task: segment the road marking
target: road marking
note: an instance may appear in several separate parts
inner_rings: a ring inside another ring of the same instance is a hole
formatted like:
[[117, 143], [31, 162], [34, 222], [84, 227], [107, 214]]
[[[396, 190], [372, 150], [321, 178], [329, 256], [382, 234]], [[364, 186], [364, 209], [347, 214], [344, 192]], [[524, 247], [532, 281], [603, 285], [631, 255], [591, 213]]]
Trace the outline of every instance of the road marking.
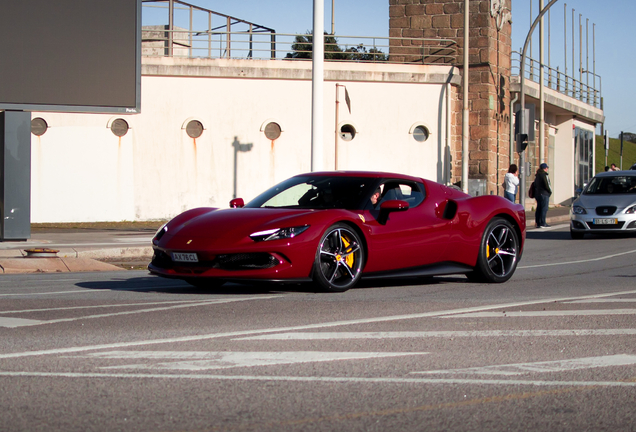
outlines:
[[116, 237], [115, 240], [119, 242], [127, 242], [138, 243], [136, 242], [143, 243], [148, 243], [148, 246], [152, 246], [152, 242], [153, 236], [138, 236], [134, 237], [130, 236], [132, 237]]
[[576, 300], [567, 302], [563, 302], [566, 303], [570, 304], [591, 303], [629, 303], [636, 302], [636, 298], [620, 299], [613, 299], [609, 298], [607, 299], [592, 299]]
[[176, 288], [183, 288], [183, 285], [159, 285], [157, 286], [142, 287], [132, 286], [127, 288], [107, 289], [89, 289], [68, 291], [52, 292], [21, 293], [14, 293], [0, 294], [0, 297], [19, 296], [33, 296], [46, 295], [69, 294], [77, 293], [94, 294], [107, 292], [134, 291], [134, 292], [160, 290]]
[[441, 316], [438, 318], [492, 318], [515, 317], [538, 317], [573, 316], [587, 316], [610, 315], [636, 315], [636, 309], [607, 309], [605, 310], [555, 310], [533, 311], [512, 311], [490, 312], [481, 312], [461, 314], [455, 314], [451, 316]]
[[564, 227], [569, 226], [569, 224], [560, 224], [556, 225], [553, 225], [549, 227], [527, 229], [527, 232], [534, 232], [547, 231], [551, 231], [563, 228]]
[[636, 355], [619, 354], [615, 355], [564, 360], [514, 364], [485, 366], [460, 369], [441, 370], [437, 370], [410, 372], [414, 374], [478, 374], [511, 376], [532, 373], [563, 372], [585, 369], [604, 367], [621, 366], [630, 366], [636, 364]]
[[94, 353], [82, 357], [131, 360], [165, 360], [158, 363], [152, 363], [132, 364], [102, 367], [99, 369], [136, 369], [187, 370], [194, 371], [218, 369], [225, 369], [239, 367], [249, 367], [318, 362], [341, 360], [356, 360], [429, 354], [425, 352], [332, 352], [312, 351], [290, 352], [194, 352], [164, 351], [110, 351], [112, 352]]
[[[26, 279], [30, 281], [35, 281], [39, 284], [43, 282], [60, 282], [64, 281], [65, 282], [74, 281], [78, 281], [82, 280], [78, 278], [70, 279], [59, 279], [55, 278], [49, 279], [42, 279], [36, 278], [38, 279]], [[15, 284], [16, 280], [14, 279], [10, 279], [12, 280], [0, 280], [0, 284], [6, 283], [9, 284]], [[3, 278], [6, 277], [5, 275]], [[23, 276], [25, 275], [20, 275]]]
[[0, 354], [0, 359], [17, 358], [32, 356], [66, 354], [75, 352], [94, 351], [99, 350], [152, 345], [168, 343], [177, 343], [207, 340], [221, 338], [246, 336], [259, 334], [287, 332], [363, 324], [444, 316], [497, 309], [526, 306], [545, 303], [562, 302], [581, 299], [610, 297], [619, 295], [636, 294], [636, 290], [625, 291], [574, 297], [541, 299], [514, 303], [470, 307], [452, 310], [425, 312], [416, 314], [396, 315], [321, 323], [287, 327], [278, 327], [208, 334], [187, 336], [172, 338], [157, 339], [84, 346]]
[[4, 317], [0, 317], [0, 326], [13, 328], [18, 327], [60, 323], [65, 322], [70, 322], [88, 319], [111, 317], [118, 316], [161, 311], [210, 305], [252, 300], [259, 300], [271, 298], [276, 298], [279, 296], [263, 296], [259, 297], [252, 297], [225, 299], [221, 299], [205, 301], [201, 301], [193, 304], [181, 304], [172, 306], [151, 308], [101, 314], [51, 320], [46, 320], [38, 321], [32, 320], [10, 321], [5, 324]]
[[351, 339], [385, 339], [408, 338], [447, 338], [470, 337], [517, 337], [592, 336], [636, 335], [636, 329], [574, 329], [572, 330], [500, 330], [478, 331], [426, 331], [380, 332], [302, 332], [282, 333], [236, 338], [232, 340], [328, 340]]
[[497, 385], [558, 387], [636, 387], [636, 382], [628, 381], [575, 381], [492, 379], [425, 378], [346, 377], [285, 376], [220, 375], [202, 374], [160, 374], [138, 373], [83, 373], [61, 372], [22, 372], [0, 371], [0, 376], [8, 377], [57, 378], [93, 378], [102, 379], [106, 378], [127, 379], [161, 379], [247, 381], [276, 382], [338, 383], [387, 384], [422, 384], [445, 385], [454, 384], [477, 385]]
[[610, 255], [582, 260], [571, 261], [567, 262], [562, 262], [542, 264], [537, 265], [521, 266], [516, 267], [519, 269], [526, 269], [546, 267], [563, 265], [567, 265], [585, 263], [600, 261], [609, 259], [625, 255], [636, 253], [636, 250], [628, 251]]
[[44, 312], [66, 310], [76, 310], [98, 308], [106, 308], [129, 307], [134, 307], [165, 304], [183, 304], [200, 302], [203, 300], [183, 300], [181, 301], [173, 301], [151, 302], [120, 304], [112, 304], [100, 305], [86, 306], [64, 307], [37, 309], [6, 311], [0, 311], [1, 314], [13, 314], [37, 312]]
[[[11, 296], [26, 296], [47, 295], [66, 294], [77, 293], [88, 292], [92, 292], [94, 291], [84, 290], [74, 290], [72, 291], [51, 292], [31, 293], [16, 293], [0, 294], [0, 297]], [[97, 292], [99, 292], [97, 290], [93, 290]], [[103, 291], [104, 290], [99, 290], [99, 291]]]
[[27, 319], [8, 317], [0, 317], [0, 327], [11, 328], [15, 328], [19, 327], [28, 326], [38, 325], [43, 322], [38, 320]]

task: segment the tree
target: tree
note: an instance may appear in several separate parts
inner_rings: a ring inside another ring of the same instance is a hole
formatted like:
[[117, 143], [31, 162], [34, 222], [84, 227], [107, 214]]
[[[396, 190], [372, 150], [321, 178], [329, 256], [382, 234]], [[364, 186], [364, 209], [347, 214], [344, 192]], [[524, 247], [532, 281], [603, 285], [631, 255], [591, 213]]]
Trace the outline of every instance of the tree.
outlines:
[[349, 59], [356, 61], [373, 61], [377, 62], [382, 61], [387, 61], [387, 55], [380, 50], [376, 48], [372, 48], [367, 51], [366, 47], [362, 44], [360, 44], [356, 47], [351, 47], [344, 52], [349, 53]]
[[[371, 61], [376, 62], [389, 60], [387, 55], [377, 48], [373, 48], [367, 49], [363, 44], [343, 50], [339, 45], [335, 36], [325, 33], [324, 40], [325, 59], [331, 60]], [[294, 41], [291, 53], [287, 53], [286, 58], [308, 59], [312, 59], [313, 43], [313, 36], [308, 30], [305, 35], [296, 35]]]
[[[286, 58], [295, 58], [310, 59], [312, 58], [313, 44], [313, 36], [310, 31], [307, 31], [305, 35], [297, 35], [292, 46], [293, 53], [287, 53]], [[324, 52], [325, 50], [324, 58], [332, 60], [344, 60], [349, 58], [347, 53], [344, 52], [338, 45], [337, 39], [332, 35], [328, 35], [325, 31], [324, 42]]]
[[[623, 135], [623, 140], [626, 141], [634, 143], [636, 143], [636, 134], [634, 133], [628, 132], [624, 132]], [[619, 137], [620, 139], [620, 134]]]

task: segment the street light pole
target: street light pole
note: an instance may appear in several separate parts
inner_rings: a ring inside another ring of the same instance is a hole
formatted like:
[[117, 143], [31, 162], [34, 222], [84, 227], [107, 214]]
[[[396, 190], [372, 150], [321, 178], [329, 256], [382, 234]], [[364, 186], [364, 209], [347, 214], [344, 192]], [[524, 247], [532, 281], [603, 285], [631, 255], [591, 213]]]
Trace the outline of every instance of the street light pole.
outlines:
[[525, 204], [526, 182], [526, 170], [525, 149], [522, 144], [522, 135], [528, 132], [524, 130], [525, 126], [525, 80], [524, 71], [526, 59], [526, 51], [533, 32], [543, 16], [547, 11], [557, 0], [551, 0], [546, 7], [542, 10], [534, 21], [527, 35], [522, 52], [520, 71], [520, 89], [521, 97], [520, 106], [521, 108], [519, 112], [520, 118], [520, 132], [517, 136], [517, 151], [519, 152], [520, 162], [520, 203]]
[[311, 161], [311, 171], [320, 171], [324, 169], [324, 142], [323, 137], [324, 115], [323, 111], [324, 105], [324, 94], [323, 94], [324, 82], [324, 0], [314, 0], [313, 9], [313, 30], [312, 53], [312, 135], [311, 144], [312, 148]]

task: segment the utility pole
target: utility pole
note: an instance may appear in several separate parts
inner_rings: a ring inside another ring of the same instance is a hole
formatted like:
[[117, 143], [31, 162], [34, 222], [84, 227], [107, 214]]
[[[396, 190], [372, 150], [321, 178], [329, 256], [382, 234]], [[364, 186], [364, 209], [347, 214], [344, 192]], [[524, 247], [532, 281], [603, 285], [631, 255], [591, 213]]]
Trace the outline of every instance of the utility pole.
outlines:
[[527, 47], [531, 39], [532, 34], [542, 17], [557, 0], [551, 0], [548, 4], [539, 14], [533, 23], [527, 35], [522, 52], [520, 72], [520, 78], [521, 108], [519, 112], [520, 120], [520, 129], [521, 133], [517, 134], [517, 150], [520, 156], [520, 202], [523, 206], [525, 200], [526, 186], [526, 180], [527, 170], [525, 156], [525, 148], [523, 140], [523, 135], [527, 135], [528, 131], [523, 130], [525, 127], [525, 78], [524, 73]]
[[469, 147], [469, 113], [468, 109], [469, 81], [469, 0], [464, 0], [464, 48], [463, 63], [464, 67], [463, 84], [463, 105], [462, 128], [462, 176], [461, 181], [462, 187], [462, 191], [466, 193], [468, 192], [468, 169]]
[[324, 122], [324, 96], [323, 92], [324, 84], [324, 0], [314, 0], [313, 9], [313, 31], [312, 54], [312, 132], [311, 145], [312, 149], [311, 158], [311, 171], [320, 171], [324, 169], [324, 142], [323, 138], [324, 132], [323, 128]]

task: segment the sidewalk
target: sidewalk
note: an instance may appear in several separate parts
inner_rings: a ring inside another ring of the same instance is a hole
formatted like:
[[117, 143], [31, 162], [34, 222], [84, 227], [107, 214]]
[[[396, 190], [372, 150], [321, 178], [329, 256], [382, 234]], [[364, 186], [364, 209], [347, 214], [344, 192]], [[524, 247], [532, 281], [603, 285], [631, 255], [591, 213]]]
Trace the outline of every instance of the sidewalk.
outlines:
[[[126, 269], [145, 269], [152, 257], [151, 239], [156, 231], [164, 222], [151, 222], [84, 223], [66, 224], [32, 224], [31, 238], [26, 241], [14, 241], [0, 242], [0, 274], [78, 272], [101, 271], [120, 271]], [[556, 207], [548, 209], [547, 224], [563, 223], [569, 221], [569, 207]], [[526, 220], [528, 229], [534, 229], [534, 211], [526, 211]], [[26, 257], [33, 254], [46, 257]], [[58, 251], [49, 253], [45, 250]], [[27, 253], [28, 249], [34, 252]]]
[[[570, 210], [570, 206], [560, 206], [558, 207], [550, 207], [547, 213], [546, 223], [550, 225], [561, 223], [569, 222], [570, 218], [569, 214]], [[526, 211], [526, 221], [527, 229], [534, 229], [535, 225], [535, 211]]]
[[12, 241], [0, 242], [0, 273], [11, 274], [19, 273], [101, 271], [120, 271], [124, 269], [145, 269], [152, 257], [151, 239], [163, 222], [120, 222], [114, 223], [59, 224], [32, 224], [31, 238], [26, 241]]

